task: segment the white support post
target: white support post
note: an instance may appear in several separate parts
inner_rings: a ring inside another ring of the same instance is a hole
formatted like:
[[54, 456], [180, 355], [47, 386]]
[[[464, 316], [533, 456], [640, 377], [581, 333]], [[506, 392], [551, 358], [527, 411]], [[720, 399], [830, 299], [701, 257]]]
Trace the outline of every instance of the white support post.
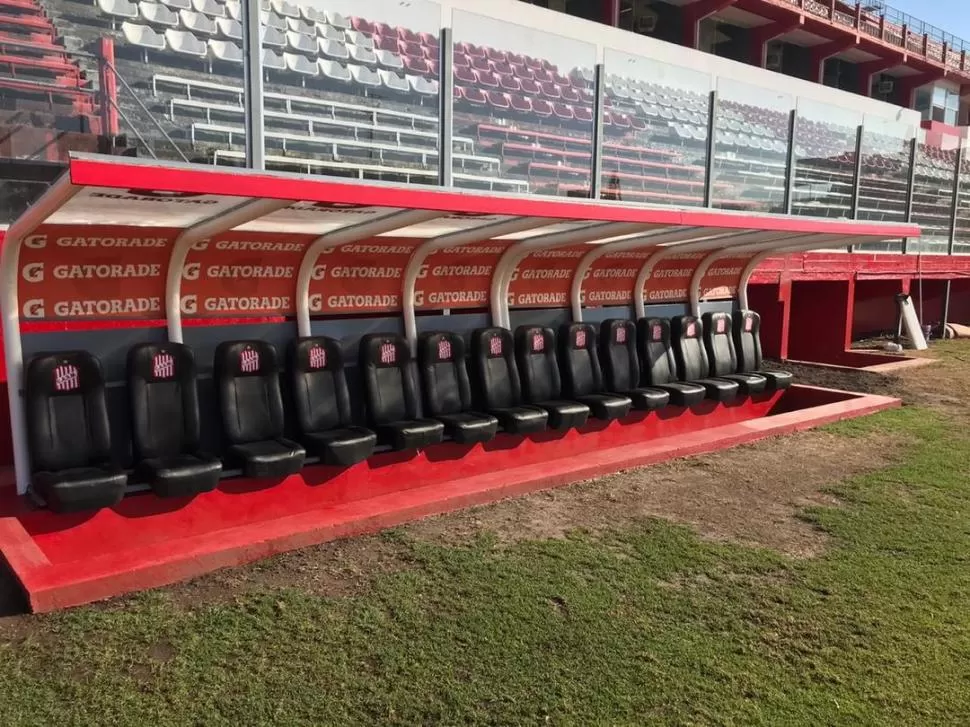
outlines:
[[538, 236], [510, 246], [503, 254], [493, 272], [491, 295], [491, 312], [493, 325], [511, 328], [508, 295], [508, 291], [516, 268], [521, 260], [535, 250], [579, 244], [641, 232], [653, 226], [642, 223], [596, 223], [574, 230]]
[[675, 227], [662, 229], [629, 239], [595, 246], [581, 259], [573, 276], [571, 284], [570, 297], [573, 321], [578, 323], [583, 321], [582, 304], [582, 289], [585, 276], [595, 261], [607, 254], [664, 244], [677, 243], [692, 239], [702, 239], [706, 235], [715, 233], [721, 228], [689, 227]]
[[26, 493], [30, 480], [29, 448], [27, 438], [25, 409], [22, 397], [24, 369], [23, 350], [20, 327], [19, 270], [19, 255], [23, 240], [34, 231], [81, 189], [71, 184], [70, 175], [65, 173], [31, 206], [7, 229], [0, 252], [0, 278], [3, 321], [2, 328], [7, 380], [9, 411], [17, 493], [21, 495]]
[[473, 228], [447, 234], [424, 241], [413, 253], [405, 270], [402, 301], [405, 334], [413, 354], [417, 354], [417, 327], [415, 309], [415, 294], [416, 282], [424, 262], [432, 253], [442, 249], [489, 241], [502, 236], [526, 231], [547, 225], [552, 221], [548, 218], [526, 217], [515, 217]]
[[247, 201], [213, 217], [201, 221], [183, 230], [175, 240], [170, 255], [166, 280], [166, 296], [165, 300], [168, 337], [171, 342], [183, 343], [181, 296], [181, 288], [184, 265], [189, 252], [194, 245], [202, 241], [264, 216], [289, 205], [293, 201], [261, 198]]
[[302, 259], [297, 279], [296, 294], [296, 306], [298, 334], [301, 338], [311, 336], [311, 313], [309, 303], [309, 290], [318, 258], [326, 247], [346, 244], [365, 239], [441, 217], [444, 213], [438, 211], [422, 210], [404, 210], [398, 209], [377, 219], [339, 228], [316, 238], [308, 247]]

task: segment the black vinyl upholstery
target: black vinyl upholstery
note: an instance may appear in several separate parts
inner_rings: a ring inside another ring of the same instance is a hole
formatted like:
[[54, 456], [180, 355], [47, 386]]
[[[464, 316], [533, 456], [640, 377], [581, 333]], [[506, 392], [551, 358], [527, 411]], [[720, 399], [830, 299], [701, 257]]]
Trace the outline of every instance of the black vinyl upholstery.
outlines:
[[377, 433], [378, 441], [397, 450], [419, 449], [442, 441], [444, 436], [444, 423], [431, 419], [419, 418], [419, 402], [413, 362], [407, 342], [399, 334], [367, 334], [361, 339], [359, 352], [360, 366], [370, 425]]
[[687, 407], [700, 403], [706, 396], [706, 388], [697, 384], [678, 381], [676, 366], [671, 347], [671, 332], [669, 320], [664, 318], [643, 318], [637, 321], [637, 338], [641, 372], [641, 383], [645, 386], [660, 389], [668, 393], [670, 403], [676, 406]]
[[648, 411], [662, 408], [667, 405], [670, 399], [669, 392], [656, 388], [640, 387], [640, 365], [637, 350], [636, 326], [632, 321], [624, 319], [609, 319], [602, 322], [598, 339], [604, 386], [609, 391], [625, 395], [631, 399], [633, 408], [640, 411]]
[[25, 373], [25, 395], [28, 444], [32, 468], [31, 487], [55, 512], [72, 512], [113, 506], [122, 499], [127, 483], [125, 472], [111, 460], [111, 443], [103, 374], [99, 361], [87, 351], [72, 351], [38, 355], [28, 363]]
[[739, 310], [735, 316], [733, 322], [733, 340], [737, 357], [738, 373], [755, 372], [766, 378], [767, 383], [766, 390], [771, 391], [787, 389], [793, 381], [792, 373], [783, 371], [762, 371], [762, 350], [760, 336], [761, 317], [757, 312], [750, 310]]
[[217, 485], [223, 467], [218, 459], [200, 451], [201, 430], [196, 365], [192, 350], [179, 343], [146, 343], [134, 346], [127, 356], [127, 379], [132, 421], [132, 437], [135, 459], [135, 474], [137, 479], [146, 481], [158, 496], [187, 496], [211, 490]]
[[738, 383], [740, 395], [748, 396], [764, 392], [767, 384], [766, 378], [756, 373], [738, 372], [737, 359], [732, 338], [732, 321], [729, 313], [719, 312], [708, 312], [702, 316], [703, 327], [703, 341], [710, 365], [710, 375]]
[[226, 461], [229, 466], [242, 468], [246, 476], [257, 478], [282, 477], [296, 473], [303, 467], [306, 455], [304, 448], [299, 444], [284, 438], [284, 413], [279, 378], [279, 364], [276, 349], [269, 343], [257, 340], [223, 342], [216, 348], [214, 370], [224, 434], [228, 444]]
[[353, 425], [350, 397], [340, 343], [330, 337], [308, 337], [295, 340], [289, 350], [289, 369], [297, 424], [301, 442], [309, 454], [320, 458], [323, 464], [346, 467], [365, 460], [373, 453], [377, 439], [376, 434], [368, 429]]
[[563, 396], [587, 405], [593, 416], [598, 419], [610, 421], [622, 418], [628, 414], [632, 405], [631, 399], [625, 395], [607, 394], [603, 382], [603, 377], [597, 347], [596, 329], [590, 324], [582, 323], [572, 323], [561, 326], [559, 338], [559, 360], [561, 371]]
[[549, 426], [558, 430], [566, 430], [584, 425], [590, 413], [589, 407], [579, 402], [562, 400], [561, 379], [556, 352], [556, 336], [551, 328], [536, 326], [520, 326], [515, 332], [515, 354], [522, 387], [523, 397], [526, 401], [543, 409], [549, 414]]
[[464, 340], [459, 334], [448, 332], [423, 333], [418, 340], [418, 360], [426, 415], [437, 419], [444, 424], [446, 435], [458, 443], [469, 444], [487, 441], [495, 437], [498, 427], [498, 419], [493, 415], [472, 411], [472, 396], [466, 361]]
[[740, 389], [737, 383], [722, 378], [710, 378], [710, 363], [703, 342], [703, 323], [695, 316], [676, 316], [671, 321], [671, 343], [677, 368], [678, 379], [704, 386], [707, 398], [722, 402], [733, 401], [737, 396]]
[[515, 361], [513, 338], [510, 331], [499, 327], [480, 328], [472, 332], [470, 343], [470, 381], [475, 407], [496, 417], [502, 429], [509, 434], [525, 435], [546, 429], [548, 413], [540, 408], [523, 404], [519, 372]]

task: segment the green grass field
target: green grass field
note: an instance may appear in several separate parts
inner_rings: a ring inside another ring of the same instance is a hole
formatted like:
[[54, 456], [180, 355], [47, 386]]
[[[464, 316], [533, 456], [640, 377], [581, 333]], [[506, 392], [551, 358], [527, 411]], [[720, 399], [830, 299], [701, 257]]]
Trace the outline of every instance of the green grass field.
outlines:
[[350, 724], [639, 725], [643, 724], [806, 725], [970, 725], [970, 430], [953, 413], [914, 406], [831, 427], [830, 432], [857, 439], [859, 448], [886, 430], [909, 439], [895, 466], [832, 486], [844, 505], [803, 514], [832, 537], [822, 556], [798, 561], [767, 550], [702, 541], [689, 528], [654, 519], [607, 533], [576, 533], [565, 539], [502, 544], [488, 536], [454, 547], [411, 538], [404, 530], [383, 535], [404, 552], [405, 566], [375, 578], [361, 593], [335, 598], [269, 587], [218, 603], [190, 606], [162, 591], [19, 623], [15, 634], [0, 643], [0, 725], [329, 725]]

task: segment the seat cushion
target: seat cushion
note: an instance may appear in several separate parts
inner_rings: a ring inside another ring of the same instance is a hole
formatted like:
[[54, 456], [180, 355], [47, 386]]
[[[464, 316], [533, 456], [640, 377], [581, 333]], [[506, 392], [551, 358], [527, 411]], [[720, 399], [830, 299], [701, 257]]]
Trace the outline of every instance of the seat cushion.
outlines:
[[31, 484], [32, 488], [46, 503], [52, 511], [60, 513], [76, 512], [114, 506], [122, 500], [127, 483], [127, 475], [119, 468], [109, 467], [103, 468], [84, 467], [51, 472], [38, 472], [33, 474]]
[[594, 418], [606, 421], [611, 421], [622, 418], [628, 414], [632, 405], [631, 399], [625, 396], [601, 394], [592, 394], [577, 397], [577, 401], [589, 407], [591, 414]]
[[720, 378], [707, 378], [689, 382], [703, 387], [705, 391], [705, 398], [720, 402], [726, 402], [733, 401], [739, 395], [739, 385], [735, 382]]
[[495, 437], [498, 427], [498, 421], [495, 416], [474, 412], [462, 412], [457, 414], [443, 415], [436, 417], [445, 425], [445, 434], [456, 442], [463, 444], [470, 444], [488, 441]]
[[782, 371], [759, 371], [755, 372], [766, 379], [766, 391], [774, 391], [783, 390], [789, 388], [793, 381], [793, 373]]
[[405, 420], [390, 423], [379, 428], [377, 434], [379, 443], [391, 446], [395, 450], [419, 449], [441, 442], [444, 436], [444, 424], [439, 421], [423, 419]]
[[299, 472], [304, 465], [306, 453], [301, 445], [283, 438], [267, 440], [231, 446], [228, 451], [228, 461], [244, 470], [244, 476], [256, 478], [275, 478], [284, 477]]
[[659, 385], [655, 387], [669, 394], [669, 403], [676, 406], [685, 407], [689, 407], [697, 404], [704, 400], [706, 396], [706, 392], [704, 387], [697, 384], [678, 382]]
[[548, 413], [544, 410], [537, 407], [524, 406], [489, 410], [491, 414], [496, 417], [501, 428], [507, 433], [521, 435], [539, 432], [546, 428], [548, 417]]
[[756, 373], [740, 373], [738, 374], [729, 374], [718, 377], [737, 383], [739, 387], [739, 394], [742, 396], [749, 396], [764, 392], [766, 388], [767, 382], [765, 377]]
[[548, 412], [548, 423], [551, 428], [562, 431], [582, 426], [586, 423], [590, 413], [589, 407], [578, 402], [556, 400], [540, 402], [535, 405]]
[[144, 460], [136, 466], [136, 477], [148, 483], [156, 494], [162, 497], [170, 497], [189, 496], [214, 489], [220, 478], [222, 466], [218, 459], [203, 455], [182, 454], [172, 456]]
[[633, 409], [640, 411], [650, 411], [662, 408], [670, 402], [670, 393], [661, 389], [655, 388], [640, 388], [624, 393], [631, 399]]
[[349, 427], [338, 429], [308, 433], [303, 436], [302, 442], [310, 455], [320, 457], [323, 464], [338, 466], [350, 466], [365, 460], [372, 454], [377, 442], [377, 434], [363, 427]]

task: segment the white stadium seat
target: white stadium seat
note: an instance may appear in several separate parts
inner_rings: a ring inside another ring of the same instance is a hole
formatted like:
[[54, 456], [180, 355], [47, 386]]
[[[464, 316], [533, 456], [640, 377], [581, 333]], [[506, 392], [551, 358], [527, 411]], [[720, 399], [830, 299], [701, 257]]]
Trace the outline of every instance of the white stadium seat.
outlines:
[[169, 47], [174, 52], [183, 55], [201, 58], [207, 57], [208, 49], [207, 44], [189, 32], [169, 29], [165, 31], [165, 37]]
[[282, 31], [286, 31], [286, 20], [272, 11], [261, 11], [260, 16], [260, 21], [262, 26], [269, 27]]
[[345, 30], [351, 28], [351, 24], [349, 19], [337, 12], [331, 11], [326, 11], [327, 22], [335, 27]]
[[407, 94], [410, 90], [410, 86], [405, 76], [383, 69], [378, 72], [382, 83], [385, 87], [394, 92]]
[[171, 8], [178, 10], [187, 9], [187, 10], [192, 9], [191, 0], [158, 0], [163, 4]]
[[345, 30], [347, 44], [352, 44], [372, 51], [375, 47], [373, 39], [370, 35], [354, 30]]
[[346, 62], [350, 57], [348, 49], [344, 43], [327, 40], [318, 38], [319, 54], [327, 58], [339, 61]]
[[428, 79], [422, 76], [408, 75], [407, 80], [413, 92], [425, 96], [434, 96], [438, 94], [438, 82], [434, 80]]
[[282, 54], [276, 52], [268, 48], [263, 48], [262, 62], [263, 68], [269, 70], [282, 71], [286, 70], [286, 64]]
[[261, 26], [262, 46], [277, 48], [283, 49], [286, 44], [286, 38], [282, 31], [273, 27]]
[[211, 17], [226, 17], [226, 8], [216, 0], [192, 0], [193, 9], [196, 11]]
[[350, 58], [356, 63], [362, 65], [367, 65], [372, 66], [377, 64], [377, 57], [374, 50], [359, 46], [349, 45], [347, 47], [350, 54]]
[[115, 18], [134, 19], [138, 18], [139, 14], [139, 9], [137, 4], [126, 0], [97, 0], [97, 4], [102, 13]]
[[240, 23], [242, 19], [241, 5], [239, 0], [227, 0], [225, 7], [227, 11], [228, 17]]
[[243, 54], [242, 47], [230, 41], [224, 40], [209, 39], [208, 44], [214, 59], [221, 61], [241, 64], [244, 58]]
[[284, 53], [284, 59], [286, 66], [290, 71], [305, 76], [316, 76], [320, 73], [316, 62], [310, 60], [303, 55], [298, 54]]
[[145, 2], [144, 0], [139, 3], [139, 11], [143, 19], [153, 26], [157, 26], [171, 28], [176, 28], [179, 24], [179, 18], [177, 13], [171, 9], [163, 5], [153, 2]]
[[220, 18], [215, 21], [220, 36], [236, 40], [242, 40], [243, 36], [243, 29], [240, 22], [231, 18]]
[[349, 83], [353, 80], [350, 72], [346, 65], [332, 61], [321, 59], [318, 64], [321, 75], [331, 80], [343, 83]]
[[287, 28], [288, 30], [310, 36], [317, 36], [317, 27], [316, 23], [297, 18], [292, 18], [288, 17], [286, 20]]
[[380, 75], [375, 70], [361, 66], [350, 66], [350, 70], [353, 77], [356, 82], [363, 86], [377, 88], [381, 87], [382, 83]]
[[394, 70], [398, 70], [403, 69], [403, 61], [399, 55], [385, 50], [377, 50], [376, 53], [378, 62], [382, 67]]
[[340, 42], [345, 42], [346, 38], [344, 31], [338, 29], [325, 23], [315, 25], [320, 38]]
[[[216, 35], [217, 31], [216, 21], [209, 17], [193, 11], [187, 10], [181, 10], [179, 14], [184, 28], [194, 33], [204, 35]], [[219, 21], [225, 21], [225, 18], [220, 18]]]
[[301, 16], [308, 21], [316, 23], [322, 23], [326, 22], [326, 15], [324, 11], [307, 5], [301, 5], [300, 10]]
[[165, 51], [166, 47], [166, 41], [165, 36], [148, 26], [126, 22], [122, 24], [122, 32], [125, 38], [130, 44], [149, 50]]
[[272, 0], [271, 5], [274, 11], [280, 16], [290, 18], [300, 18], [300, 13], [299, 7], [296, 3], [288, 2], [286, 0]]
[[316, 39], [301, 33], [290, 31], [286, 31], [286, 44], [287, 50], [308, 55], [316, 56], [318, 52]]

